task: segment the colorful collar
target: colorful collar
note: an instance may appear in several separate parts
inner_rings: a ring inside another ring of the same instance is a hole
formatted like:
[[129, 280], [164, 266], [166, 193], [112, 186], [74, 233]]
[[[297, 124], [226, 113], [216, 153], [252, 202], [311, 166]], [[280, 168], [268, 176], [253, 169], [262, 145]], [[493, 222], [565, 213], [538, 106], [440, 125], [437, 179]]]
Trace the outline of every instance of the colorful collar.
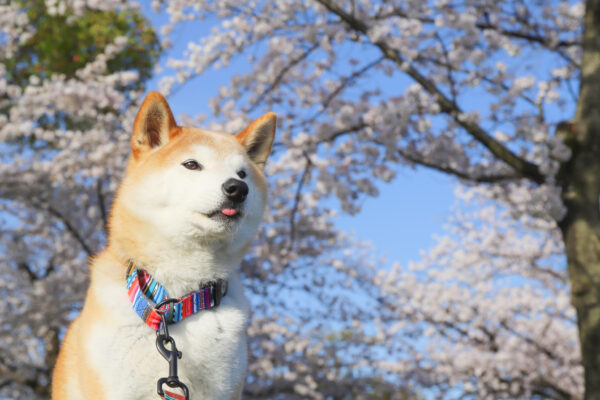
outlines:
[[[193, 292], [187, 294], [178, 299], [170, 299], [166, 289], [155, 280], [147, 271], [137, 268], [134, 263], [130, 260], [126, 277], [128, 294], [134, 310], [148, 326], [155, 330], [162, 328], [161, 313], [165, 314], [167, 324], [173, 324], [201, 310], [217, 307], [227, 292], [227, 280], [218, 280]], [[156, 305], [168, 299], [172, 300], [156, 309]]]

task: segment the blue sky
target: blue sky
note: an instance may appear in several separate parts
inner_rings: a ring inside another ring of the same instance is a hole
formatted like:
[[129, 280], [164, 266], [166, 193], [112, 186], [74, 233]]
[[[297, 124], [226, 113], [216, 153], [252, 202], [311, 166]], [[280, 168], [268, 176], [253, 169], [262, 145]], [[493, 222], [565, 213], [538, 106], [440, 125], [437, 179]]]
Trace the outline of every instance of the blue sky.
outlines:
[[[454, 199], [453, 192], [456, 180], [437, 172], [421, 168], [415, 169], [403, 167], [397, 169], [397, 177], [390, 183], [378, 182], [379, 196], [372, 198], [364, 198], [362, 212], [354, 216], [342, 214], [337, 221], [338, 227], [347, 232], [354, 232], [356, 239], [372, 242], [377, 257], [384, 256], [389, 263], [397, 261], [403, 265], [420, 259], [420, 252], [435, 244], [431, 236], [435, 233], [442, 233], [442, 227], [448, 216]], [[167, 98], [176, 117], [182, 114], [194, 115], [202, 113], [210, 116], [208, 102], [217, 92], [220, 86], [227, 85], [231, 76], [241, 72], [234, 62], [234, 67], [226, 70], [210, 71], [193, 79]], [[178, 27], [171, 35], [173, 47], [165, 51], [159, 63], [164, 66], [168, 58], [175, 55], [179, 57], [185, 49], [188, 42], [208, 33], [212, 24], [207, 21]], [[145, 7], [144, 13], [158, 29], [165, 21], [164, 16], [160, 16]], [[157, 90], [159, 77], [155, 77], [148, 84], [147, 90]]]
[[429, 248], [433, 243], [432, 234], [442, 232], [442, 226], [448, 217], [453, 200], [454, 180], [442, 174], [421, 168], [416, 170], [400, 168], [396, 179], [388, 184], [379, 184], [380, 193], [378, 197], [365, 199], [362, 212], [354, 216], [341, 216], [338, 220], [338, 226], [346, 231], [354, 231], [358, 239], [372, 242], [378, 255], [387, 257], [390, 262], [398, 261], [403, 265], [420, 259], [420, 252]]

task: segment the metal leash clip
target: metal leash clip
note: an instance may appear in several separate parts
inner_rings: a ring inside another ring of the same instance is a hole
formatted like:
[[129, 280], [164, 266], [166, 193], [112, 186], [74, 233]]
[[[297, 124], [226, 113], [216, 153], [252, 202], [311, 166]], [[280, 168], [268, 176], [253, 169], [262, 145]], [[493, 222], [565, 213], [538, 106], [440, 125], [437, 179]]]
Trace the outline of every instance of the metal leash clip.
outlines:
[[[157, 383], [157, 393], [162, 397], [166, 396], [162, 387], [165, 383], [172, 388], [180, 388], [184, 393], [185, 400], [189, 400], [189, 391], [186, 385], [181, 382], [178, 377], [177, 364], [177, 359], [182, 359], [182, 353], [176, 349], [175, 340], [169, 334], [167, 325], [168, 325], [166, 315], [168, 311], [163, 311], [159, 309], [166, 304], [178, 302], [180, 300], [171, 298], [163, 301], [155, 306], [156, 311], [160, 314], [162, 322], [162, 327], [157, 331], [156, 346], [159, 352], [169, 363], [169, 377], [160, 378]], [[167, 343], [170, 343], [170, 348], [165, 347]]]

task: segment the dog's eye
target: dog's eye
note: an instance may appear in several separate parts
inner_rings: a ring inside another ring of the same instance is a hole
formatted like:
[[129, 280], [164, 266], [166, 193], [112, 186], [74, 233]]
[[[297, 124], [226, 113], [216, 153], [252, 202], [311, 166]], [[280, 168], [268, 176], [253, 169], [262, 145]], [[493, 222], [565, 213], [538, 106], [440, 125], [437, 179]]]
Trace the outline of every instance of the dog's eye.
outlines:
[[201, 170], [202, 168], [201, 164], [194, 160], [188, 160], [182, 163], [182, 165], [186, 168], [190, 170]]
[[243, 170], [241, 170], [237, 172], [238, 177], [242, 179], [244, 179], [247, 175], [245, 171]]

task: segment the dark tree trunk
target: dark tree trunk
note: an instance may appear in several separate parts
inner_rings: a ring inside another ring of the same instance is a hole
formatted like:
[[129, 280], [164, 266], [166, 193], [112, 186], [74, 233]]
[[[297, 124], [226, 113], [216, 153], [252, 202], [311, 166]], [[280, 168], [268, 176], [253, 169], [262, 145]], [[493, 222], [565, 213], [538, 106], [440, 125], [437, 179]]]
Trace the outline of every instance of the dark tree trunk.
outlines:
[[570, 161], [562, 166], [558, 178], [563, 190], [562, 197], [567, 210], [567, 215], [559, 224], [565, 244], [572, 295], [572, 304], [576, 308], [583, 365], [585, 372], [585, 399], [600, 399], [600, 210], [599, 206], [600, 182], [600, 0], [587, 0], [584, 27], [580, 90], [576, 116], [572, 124], [566, 124], [557, 131], [571, 147], [573, 153]]

